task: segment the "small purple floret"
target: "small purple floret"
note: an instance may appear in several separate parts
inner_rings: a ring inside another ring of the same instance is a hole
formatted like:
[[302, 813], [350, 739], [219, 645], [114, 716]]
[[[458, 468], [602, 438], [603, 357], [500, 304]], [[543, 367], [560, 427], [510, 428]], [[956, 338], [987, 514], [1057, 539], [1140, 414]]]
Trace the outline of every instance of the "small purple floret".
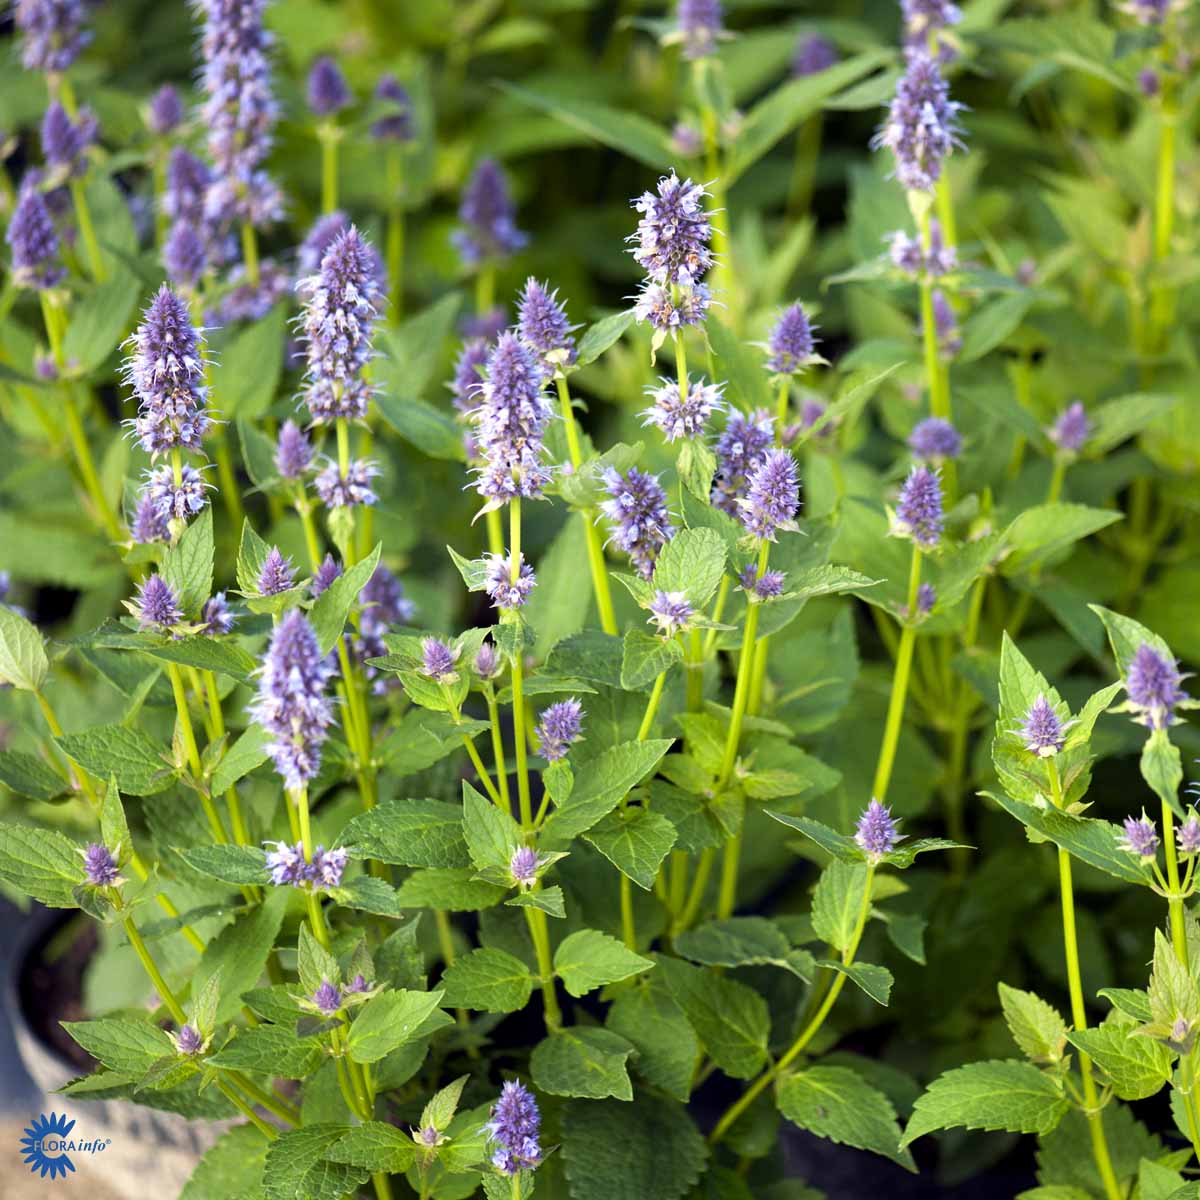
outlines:
[[944, 522], [942, 492], [938, 473], [925, 466], [917, 466], [912, 469], [901, 490], [894, 517], [893, 530], [897, 535], [910, 538], [923, 549], [928, 550], [936, 547], [941, 538]]
[[608, 491], [608, 498], [600, 503], [600, 510], [610, 523], [610, 540], [629, 556], [638, 573], [645, 579], [651, 578], [659, 551], [675, 532], [666, 509], [666, 495], [656, 478], [634, 467], [624, 476], [609, 466], [600, 475]]
[[669, 639], [687, 626], [695, 614], [694, 608], [683, 591], [675, 591], [669, 592], [659, 589], [651, 600], [650, 607], [651, 616], [649, 620], [655, 624], [661, 634]]
[[680, 438], [702, 437], [706, 430], [708, 419], [712, 413], [722, 407], [723, 384], [697, 382], [693, 384], [689, 377], [681, 384], [675, 380], [661, 378], [659, 387], [646, 389], [652, 400], [651, 406], [639, 413], [644, 419], [643, 424], [656, 426], [662, 433], [666, 442], [671, 443]]
[[535, 850], [525, 845], [515, 850], [510, 861], [510, 873], [513, 879], [520, 885], [531, 884], [536, 877], [539, 865], [539, 857]]
[[1152, 730], [1162, 729], [1172, 723], [1175, 707], [1187, 697], [1180, 685], [1184, 677], [1179, 671], [1177, 662], [1171, 655], [1162, 656], [1148, 643], [1141, 643], [1127, 667], [1125, 683], [1130, 704], [1141, 714], [1139, 720]]
[[134, 608], [141, 629], [152, 629], [169, 630], [183, 621], [183, 613], [174, 590], [159, 574], [152, 574], [140, 585]]
[[799, 507], [799, 485], [796, 461], [789, 450], [777, 448], [767, 451], [749, 478], [746, 497], [739, 502], [740, 510], [738, 514], [747, 531], [758, 539], [774, 541], [777, 529], [791, 527]]
[[551, 763], [564, 759], [570, 747], [580, 736], [583, 713], [582, 705], [579, 700], [573, 698], [553, 704], [543, 711], [536, 732], [543, 756]]
[[1122, 848], [1140, 858], [1148, 860], [1156, 857], [1159, 844], [1159, 838], [1154, 823], [1144, 814], [1139, 818], [1129, 817], [1124, 820], [1124, 835], [1120, 842]]
[[95, 887], [105, 887], [112, 886], [119, 880], [119, 870], [111, 852], [102, 844], [90, 843], [83, 852], [85, 873], [88, 884]]
[[437, 682], [442, 683], [454, 682], [458, 677], [455, 667], [459, 655], [458, 651], [442, 640], [432, 637], [427, 637], [422, 640], [422, 673]]
[[937, 462], [958, 457], [962, 449], [962, 437], [950, 422], [940, 418], [930, 417], [922, 420], [913, 429], [908, 440], [908, 444], [914, 455], [923, 460]]
[[1078, 453], [1086, 443], [1092, 431], [1092, 427], [1083, 404], [1077, 401], [1069, 405], [1059, 416], [1047, 432], [1050, 439], [1060, 450], [1069, 453]]
[[1065, 727], [1045, 695], [1039, 695], [1030, 707], [1022, 723], [1020, 733], [1027, 751], [1040, 757], [1049, 757], [1061, 752], [1065, 743]]
[[324, 1014], [331, 1015], [339, 1011], [343, 1004], [343, 997], [338, 987], [328, 980], [324, 979], [311, 998], [316, 1007]]
[[520, 1082], [515, 1080], [505, 1082], [500, 1097], [492, 1109], [487, 1127], [494, 1150], [492, 1156], [492, 1164], [506, 1175], [514, 1175], [523, 1170], [532, 1170], [541, 1163], [541, 1151], [539, 1142], [540, 1116], [535, 1098]]
[[893, 850], [902, 838], [898, 831], [898, 821], [891, 816], [890, 809], [873, 798], [858, 820], [854, 840], [869, 860], [877, 862]]
[[310, 68], [307, 80], [307, 100], [310, 111], [317, 117], [326, 117], [334, 115], [348, 106], [353, 98], [342, 70], [332, 57], [324, 55], [317, 58]]
[[517, 580], [512, 579], [512, 560], [504, 554], [490, 554], [485, 557], [487, 562], [485, 589], [496, 609], [513, 609], [521, 607], [526, 603], [536, 583], [535, 572], [521, 554]]
[[794, 303], [784, 310], [771, 331], [768, 342], [767, 369], [775, 375], [793, 375], [803, 370], [808, 364], [815, 351], [816, 341], [811, 323], [801, 303]]

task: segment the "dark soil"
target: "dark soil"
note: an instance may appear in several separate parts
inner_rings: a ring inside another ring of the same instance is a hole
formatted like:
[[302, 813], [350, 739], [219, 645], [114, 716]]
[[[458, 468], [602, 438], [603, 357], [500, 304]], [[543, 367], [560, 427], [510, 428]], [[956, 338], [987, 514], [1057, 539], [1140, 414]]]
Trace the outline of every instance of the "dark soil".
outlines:
[[98, 947], [98, 934], [92, 921], [68, 918], [52, 925], [14, 966], [18, 970], [17, 989], [21, 1014], [42, 1042], [52, 1047], [83, 1074], [92, 1070], [97, 1063], [62, 1029], [62, 1022], [86, 1019], [88, 1015], [83, 1004], [83, 975], [88, 962]]

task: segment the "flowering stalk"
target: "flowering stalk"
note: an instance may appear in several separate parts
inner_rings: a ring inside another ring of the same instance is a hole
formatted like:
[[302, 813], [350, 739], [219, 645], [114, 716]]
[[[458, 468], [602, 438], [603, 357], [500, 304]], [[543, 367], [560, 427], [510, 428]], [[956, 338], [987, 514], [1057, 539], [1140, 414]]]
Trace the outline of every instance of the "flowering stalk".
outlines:
[[[807, 1046], [820, 1030], [838, 998], [848, 976], [839, 971], [834, 977], [818, 1009], [786, 1052], [757, 1078], [736, 1102], [727, 1109], [709, 1135], [709, 1143], [714, 1144], [720, 1142], [733, 1124], [759, 1095]], [[866, 878], [856, 924], [842, 956], [842, 963], [847, 966], [852, 964], [863, 934], [869, 913], [875, 869], [874, 863], [868, 860]]]
[[[1064, 946], [1074, 1029], [1080, 1031], [1087, 1029], [1087, 1017], [1081, 980], [1070, 854], [1060, 847], [1058, 853]], [[1101, 1116], [1090, 1057], [1080, 1049], [1078, 1056], [1087, 1119], [1092, 1143], [1093, 1154], [1108, 1200], [1121, 1200], [1122, 1194], [1112, 1163]], [[1055, 756], [1046, 757], [1051, 799], [1055, 807], [1061, 809], [1065, 803]]]
[[229, 838], [222, 819], [214, 804], [211, 796], [203, 785], [203, 769], [189, 709], [187, 697], [181, 673], [177, 664], [168, 662], [166, 666], [175, 701], [177, 717], [183, 740], [189, 768], [196, 783], [201, 803], [215, 840], [219, 844], [228, 844]]

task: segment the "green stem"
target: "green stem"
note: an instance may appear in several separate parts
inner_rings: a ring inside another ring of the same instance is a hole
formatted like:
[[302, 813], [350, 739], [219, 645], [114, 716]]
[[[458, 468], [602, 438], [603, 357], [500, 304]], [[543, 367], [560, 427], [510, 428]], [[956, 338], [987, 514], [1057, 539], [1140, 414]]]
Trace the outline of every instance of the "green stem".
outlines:
[[894, 672], [883, 740], [880, 750], [873, 786], [873, 798], [885, 803], [900, 734], [909, 682], [915, 639], [915, 626], [912, 619], [916, 611], [921, 568], [921, 551], [914, 541], [912, 553], [907, 603], [908, 616], [902, 630]]
[[494, 689], [489, 686], [486, 691], [486, 700], [489, 716], [495, 772], [503, 811], [512, 813], [508, 783], [508, 770], [498, 709]]
[[715, 857], [715, 850], [711, 847], [707, 847], [701, 853], [685, 904], [673, 928], [673, 933], [677, 934], [689, 928], [698, 914], [705, 892]]
[[[533, 827], [533, 818], [528, 767], [528, 752], [523, 684], [523, 667], [522, 656], [519, 650], [513, 656], [511, 665], [514, 736], [520, 817], [522, 828], [527, 832]], [[510, 517], [510, 537], [511, 577], [514, 583], [518, 580], [521, 560], [521, 509], [519, 497], [509, 501]]]
[[338, 135], [336, 129], [329, 123], [324, 123], [317, 129], [317, 137], [321, 147], [322, 163], [322, 213], [327, 214], [331, 213], [337, 208], [338, 194]]
[[555, 988], [554, 976], [546, 914], [540, 909], [526, 905], [524, 911], [536, 954], [544, 1007], [545, 1022], [548, 1032], [557, 1032], [561, 1027], [562, 1019]]
[[91, 214], [83, 179], [72, 179], [69, 184], [77, 221], [84, 245], [91, 275], [98, 284], [106, 281], [107, 274]]
[[227, 1081], [222, 1079], [218, 1076], [215, 1081], [218, 1088], [251, 1123], [269, 1140], [277, 1139], [278, 1132], [258, 1115]]
[[[729, 1107], [717, 1123], [709, 1137], [710, 1143], [718, 1143], [738, 1118], [767, 1086], [776, 1077], [803, 1051], [821, 1029], [845, 983], [846, 975], [838, 972], [834, 976], [819, 1008], [783, 1056], [765, 1070], [736, 1102]], [[862, 937], [869, 914], [875, 867], [868, 862], [867, 874], [856, 924], [842, 957], [843, 964], [849, 966], [853, 961]]]
[[405, 213], [402, 201], [403, 184], [399, 149], [391, 145], [388, 149], [387, 164], [388, 219], [386, 237], [386, 251], [391, 304], [391, 321], [397, 326], [402, 318], [404, 308], [403, 281], [405, 231]]
[[475, 747], [472, 739], [467, 734], [461, 734], [461, 738], [479, 779], [493, 803], [503, 808], [501, 796]]
[[660, 703], [664, 688], [666, 676], [666, 672], [662, 672], [656, 678], [650, 694], [637, 736], [637, 741], [642, 741], [647, 738], [651, 729]]
[[248, 221], [241, 224], [241, 240], [243, 260], [247, 282], [253, 287], [257, 287], [260, 278], [257, 237], [254, 227]]

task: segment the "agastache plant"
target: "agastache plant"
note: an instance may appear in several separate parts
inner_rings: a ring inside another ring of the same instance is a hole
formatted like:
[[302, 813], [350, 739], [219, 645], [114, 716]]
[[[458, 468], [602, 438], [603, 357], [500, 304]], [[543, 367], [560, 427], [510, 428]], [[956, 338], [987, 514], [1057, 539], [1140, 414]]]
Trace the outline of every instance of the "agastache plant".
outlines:
[[[142, 30], [126, 5], [16, 0], [0, 157], [7, 277], [0, 328], [0, 898], [29, 900], [15, 991], [40, 1003], [12, 1014], [21, 1051], [69, 1036], [96, 1066], [55, 1093], [83, 1139], [97, 1098], [128, 1132], [152, 1109], [191, 1126], [132, 1192], [297, 1200], [602, 1200], [937, 1195], [942, 1184], [1033, 1200], [1187, 1200], [1200, 1167], [1200, 947], [1194, 693], [1197, 423], [1194, 419], [1196, 12], [1165, 0], [1001, 14], [918, 0], [861, 16], [840, 5], [780, 22], [763, 4], [595, 5], [547, 25], [500, 4], [435, 5], [445, 23], [365, 20], [384, 6], [219, 0], [158, 4]], [[862, 111], [890, 99], [873, 145]]]

